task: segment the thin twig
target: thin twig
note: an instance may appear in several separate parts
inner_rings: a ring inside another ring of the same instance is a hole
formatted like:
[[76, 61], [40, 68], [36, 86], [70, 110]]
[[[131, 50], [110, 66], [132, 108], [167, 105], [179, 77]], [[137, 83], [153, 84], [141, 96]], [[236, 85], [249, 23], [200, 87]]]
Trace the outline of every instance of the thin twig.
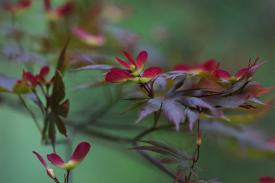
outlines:
[[66, 183], [69, 183], [70, 174], [70, 170], [67, 171], [66, 179]]
[[131, 143], [132, 141], [132, 139], [125, 137], [121, 137], [105, 133], [98, 130], [97, 130], [90, 128], [87, 129], [86, 127], [83, 127], [79, 128], [75, 128], [75, 130], [83, 133], [87, 135], [88, 135], [99, 138], [113, 142], [122, 143]]
[[188, 183], [192, 180], [191, 179], [192, 176], [196, 165], [199, 160], [200, 156], [201, 139], [201, 133], [200, 124], [200, 120], [198, 120], [197, 127], [197, 143], [196, 148], [193, 154], [192, 163], [191, 167], [190, 168], [189, 174], [185, 177], [185, 182]]
[[[168, 175], [174, 179], [178, 178], [177, 177], [177, 175], [176, 175], [165, 166], [156, 159], [145, 152], [140, 150], [138, 150], [138, 153], [144, 158], [155, 166], [160, 170]], [[181, 183], [185, 183], [181, 180], [178, 180], [177, 182]], [[133, 143], [134, 146], [136, 146], [139, 144], [137, 143]]]
[[25, 101], [21, 95], [18, 95], [19, 98], [21, 102], [25, 108], [29, 113], [33, 120], [36, 126], [40, 133], [42, 133], [42, 130], [36, 117], [34, 113], [27, 105]]
[[46, 112], [46, 108], [40, 98], [37, 92], [35, 91], [37, 90], [32, 90], [38, 102], [39, 107], [42, 113], [45, 114]]

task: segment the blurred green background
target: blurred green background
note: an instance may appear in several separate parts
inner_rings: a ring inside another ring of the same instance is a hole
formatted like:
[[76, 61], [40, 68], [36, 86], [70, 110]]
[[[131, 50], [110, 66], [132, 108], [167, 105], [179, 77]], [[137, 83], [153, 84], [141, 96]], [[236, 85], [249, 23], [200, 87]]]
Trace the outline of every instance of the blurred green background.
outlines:
[[[165, 56], [166, 66], [175, 59], [190, 64], [197, 63], [210, 58], [216, 58], [226, 68], [234, 71], [247, 64], [249, 59], [259, 56], [261, 60], [267, 61], [266, 65], [257, 72], [256, 77], [264, 86], [274, 86], [275, 80], [274, 74], [275, 64], [275, 0], [246, 0], [238, 1], [226, 0], [222, 1], [218, 0], [145, 0], [114, 0], [104, 2], [126, 7], [130, 9], [131, 13], [121, 21], [115, 24], [138, 34], [144, 42], [146, 47], [150, 47]], [[0, 182], [6, 183], [43, 182], [50, 182], [39, 162], [34, 157], [31, 151], [36, 150], [44, 155], [50, 152], [50, 147], [42, 147], [40, 143], [40, 137], [33, 123], [27, 114], [18, 111], [1, 104], [0, 118], [0, 161], [1, 165]], [[117, 146], [113, 144], [99, 139], [78, 135], [74, 142], [74, 146], [81, 140], [89, 140], [92, 144], [92, 150], [87, 159], [74, 173], [74, 182], [81, 183], [120, 183], [124, 182], [139, 183], [165, 183], [172, 182], [171, 179], [127, 149], [127, 146]], [[201, 157], [199, 168], [200, 177], [212, 179], [217, 178], [226, 183], [249, 183], [258, 182], [258, 178], [263, 175], [275, 175], [275, 158], [266, 159], [262, 158], [252, 159], [236, 156], [210, 140], [203, 142]], [[40, 1], [34, 1], [34, 6], [27, 12], [22, 13], [17, 17], [16, 24], [24, 30], [38, 34], [45, 33], [45, 19]], [[99, 92], [91, 90], [82, 93], [72, 92], [72, 83], [80, 80], [71, 75], [67, 79], [69, 94], [72, 100], [72, 110], [77, 111], [88, 103], [93, 103], [93, 99], [100, 101], [104, 96]], [[267, 116], [253, 124], [267, 131], [270, 136], [274, 136], [275, 124], [274, 126], [275, 111], [273, 107]], [[20, 77], [23, 66], [7, 62], [3, 57], [0, 61], [0, 72], [7, 73]], [[8, 13], [0, 12], [0, 24], [10, 24], [10, 18]], [[78, 74], [80, 78], [94, 77], [86, 73]], [[184, 137], [174, 138], [179, 143], [183, 143]], [[0, 39], [1, 46], [6, 44], [1, 37]], [[57, 148], [63, 153], [63, 146]], [[26, 46], [32, 44], [27, 42]]]

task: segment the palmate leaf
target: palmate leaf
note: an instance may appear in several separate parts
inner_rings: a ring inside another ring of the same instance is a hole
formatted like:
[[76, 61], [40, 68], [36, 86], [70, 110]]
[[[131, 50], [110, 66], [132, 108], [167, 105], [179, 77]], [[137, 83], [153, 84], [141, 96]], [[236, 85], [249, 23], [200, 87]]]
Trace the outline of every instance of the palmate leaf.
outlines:
[[246, 108], [244, 107], [248, 107], [256, 105], [264, 105], [264, 103], [258, 98], [261, 94], [260, 90], [264, 90], [269, 91], [272, 89], [265, 89], [261, 88], [258, 84], [253, 82], [250, 82], [238, 89], [240, 90], [235, 90], [234, 93], [227, 93], [227, 95], [223, 95], [225, 94], [223, 93], [219, 95], [215, 95], [203, 97], [203, 100], [212, 105], [217, 107], [231, 109], [235, 109], [241, 107]]
[[57, 127], [58, 131], [63, 135], [66, 137], [67, 136], [67, 132], [64, 121], [67, 116], [69, 112], [69, 100], [64, 98], [66, 97], [65, 88], [63, 77], [63, 75], [65, 71], [65, 59], [66, 51], [69, 41], [67, 41], [59, 56], [55, 74], [52, 80], [52, 90], [51, 94], [47, 99], [47, 103], [50, 109], [50, 111], [47, 115], [46, 117], [46, 121], [44, 125], [43, 134], [43, 140], [47, 140], [49, 137], [54, 148], [56, 137], [56, 132], [55, 128]]
[[[155, 99], [149, 99], [145, 106], [140, 113], [137, 122], [141, 121], [146, 117], [160, 110], [163, 111], [164, 114], [167, 119], [175, 125], [177, 131], [180, 128], [180, 124], [186, 122], [184, 121], [188, 121], [190, 129], [192, 129], [194, 124], [195, 123], [199, 120], [200, 112], [195, 109], [190, 108], [190, 106], [184, 105], [180, 103], [178, 99], [173, 99], [166, 98], [168, 99], [153, 98]], [[193, 103], [192, 106], [194, 107]]]
[[222, 96], [218, 95], [207, 97], [204, 98], [204, 101], [217, 107], [232, 109], [235, 109], [246, 103], [248, 100], [249, 95], [245, 93], [243, 94], [238, 94], [226, 96]]
[[136, 122], [137, 123], [138, 123], [151, 114], [160, 110], [162, 105], [162, 100], [159, 98], [156, 98], [148, 100], [147, 104], [145, 106], [140, 113], [138, 118]]
[[171, 99], [166, 99], [165, 101], [164, 99], [162, 106], [163, 106], [163, 110], [165, 115], [169, 120], [175, 124], [177, 130], [179, 130], [180, 126], [181, 125], [179, 124], [184, 122], [186, 117], [185, 112], [186, 108], [181, 104], [175, 100]]
[[212, 115], [218, 118], [222, 117], [223, 116], [223, 112], [220, 110], [214, 107], [213, 104], [208, 103], [202, 99], [198, 97], [184, 97], [180, 99], [182, 100], [181, 101], [184, 105], [189, 107], [190, 108], [196, 108], [200, 110], [200, 111], [204, 109], [205, 109], [210, 111]]

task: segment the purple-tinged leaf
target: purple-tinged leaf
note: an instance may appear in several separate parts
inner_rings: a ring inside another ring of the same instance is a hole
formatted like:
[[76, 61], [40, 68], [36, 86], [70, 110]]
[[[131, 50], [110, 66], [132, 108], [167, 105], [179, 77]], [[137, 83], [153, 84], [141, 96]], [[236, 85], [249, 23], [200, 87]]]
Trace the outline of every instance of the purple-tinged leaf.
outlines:
[[157, 78], [153, 81], [156, 86], [159, 86], [163, 93], [164, 91], [165, 93], [167, 82], [165, 78], [161, 76], [157, 76], [159, 77], [155, 77]]
[[203, 100], [203, 99], [195, 97], [183, 97], [181, 100], [182, 103], [190, 108], [196, 108], [200, 110], [201, 111], [202, 109], [206, 109], [210, 111], [213, 116], [214, 114], [214, 117], [222, 117], [223, 115], [223, 113], [222, 112], [211, 105]]
[[239, 80], [235, 83], [229, 88], [222, 93], [222, 96], [225, 96], [232, 95], [232, 94], [237, 92], [241, 90], [246, 86], [248, 85], [249, 81], [246, 79], [242, 79], [240, 80]]
[[205, 97], [204, 100], [206, 102], [214, 106], [223, 108], [227, 108], [231, 109], [237, 108], [243, 105], [247, 102], [248, 102], [249, 96], [248, 94], [234, 94], [236, 95], [226, 96], [220, 96], [216, 95], [216, 96]]
[[189, 124], [189, 129], [192, 130], [194, 125], [199, 119], [199, 113], [196, 111], [192, 110], [188, 108], [185, 110], [185, 114], [188, 120]]
[[184, 112], [186, 108], [181, 104], [175, 100], [173, 99], [167, 99], [163, 101], [162, 107], [165, 115], [171, 122], [175, 124], [176, 128], [176, 130], [179, 130], [180, 126], [180, 123], [183, 123], [185, 120], [186, 119], [185, 112]]
[[160, 98], [156, 98], [148, 100], [147, 104], [146, 105], [142, 110], [139, 115], [138, 120], [135, 122], [138, 123], [144, 119], [146, 117], [151, 114], [160, 110], [161, 108], [162, 102]]

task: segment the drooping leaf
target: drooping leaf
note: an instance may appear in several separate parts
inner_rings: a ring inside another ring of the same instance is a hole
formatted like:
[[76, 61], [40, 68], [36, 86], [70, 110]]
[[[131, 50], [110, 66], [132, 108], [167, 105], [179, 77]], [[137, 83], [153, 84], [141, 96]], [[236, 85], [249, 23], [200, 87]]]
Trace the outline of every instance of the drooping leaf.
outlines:
[[63, 78], [60, 72], [58, 71], [57, 71], [54, 77], [54, 80], [52, 94], [50, 99], [51, 103], [52, 110], [53, 109], [54, 109], [58, 107], [60, 103], [64, 100], [65, 96], [65, 88]]
[[59, 132], [66, 137], [67, 137], [67, 130], [64, 123], [64, 118], [63, 117], [58, 115], [57, 117], [56, 115], [56, 119], [55, 122]]
[[182, 103], [190, 108], [206, 109], [210, 111], [215, 117], [219, 117], [223, 116], [222, 112], [211, 105], [200, 98], [196, 97], [183, 97], [181, 100]]
[[233, 94], [243, 89], [249, 82], [250, 81], [244, 78], [240, 80], [239, 80], [230, 87], [223, 92], [222, 95], [223, 96], [228, 96]]
[[205, 97], [204, 100], [205, 101], [210, 104], [219, 107], [224, 108], [235, 109], [241, 106], [247, 102], [249, 98], [249, 95], [245, 93], [243, 94], [238, 94], [226, 96], [220, 96], [216, 95], [216, 96]]

